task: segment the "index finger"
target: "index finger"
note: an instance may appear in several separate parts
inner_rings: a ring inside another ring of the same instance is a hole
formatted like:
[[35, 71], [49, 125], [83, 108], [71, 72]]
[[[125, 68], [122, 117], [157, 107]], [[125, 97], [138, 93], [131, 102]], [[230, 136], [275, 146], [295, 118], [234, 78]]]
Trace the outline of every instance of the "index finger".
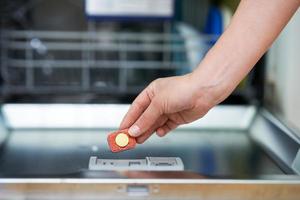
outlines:
[[150, 104], [151, 103], [151, 99], [149, 97], [147, 93], [147, 88], [146, 88], [139, 94], [133, 102], [123, 119], [120, 125], [120, 129], [123, 129], [128, 128], [137, 120]]

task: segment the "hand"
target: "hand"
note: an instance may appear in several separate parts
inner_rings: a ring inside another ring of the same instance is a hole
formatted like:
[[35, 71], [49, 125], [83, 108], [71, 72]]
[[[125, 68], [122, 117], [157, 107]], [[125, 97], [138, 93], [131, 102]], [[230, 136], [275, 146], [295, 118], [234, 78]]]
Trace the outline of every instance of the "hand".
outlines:
[[294, 0], [287, 1], [281, 0], [265, 1], [263, 0], [257, 1], [246, 0], [241, 2], [230, 24], [214, 46], [208, 52], [198, 68], [192, 73], [187, 75], [160, 79], [154, 81], [136, 98], [122, 122], [119, 128], [124, 129], [130, 127], [129, 132], [132, 136], [137, 137], [137, 143], [143, 143], [155, 130], [159, 136], [163, 136], [181, 124], [188, 123], [200, 118], [207, 113], [210, 108], [219, 103], [227, 97], [252, 68], [259, 59], [266, 51], [299, 7], [300, 1]]
[[213, 87], [209, 87], [202, 85], [199, 86], [199, 80], [193, 79], [191, 74], [166, 78], [161, 78], [154, 81], [136, 97], [129, 110], [121, 123], [120, 128], [121, 129], [129, 128], [129, 134], [134, 137], [136, 137], [138, 143], [142, 143], [152, 135], [156, 131], [157, 135], [162, 137], [163, 136], [180, 125], [189, 123], [200, 118], [206, 114], [216, 103], [212, 90]]

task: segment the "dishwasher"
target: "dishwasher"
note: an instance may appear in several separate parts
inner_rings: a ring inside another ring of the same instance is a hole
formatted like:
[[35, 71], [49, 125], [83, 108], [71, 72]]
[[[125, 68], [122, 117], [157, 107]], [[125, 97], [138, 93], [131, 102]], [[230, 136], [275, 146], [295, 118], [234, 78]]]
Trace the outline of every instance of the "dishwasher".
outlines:
[[[0, 132], [0, 199], [151, 199], [296, 199], [300, 197], [300, 143], [299, 134], [261, 104], [264, 100], [260, 94], [263, 82], [257, 81], [255, 100], [236, 104], [236, 101], [241, 102], [240, 96], [253, 97], [252, 92], [243, 88], [249, 85], [249, 78], [244, 81], [225, 103], [214, 108], [203, 118], [189, 125], [184, 125], [163, 138], [153, 136], [145, 143], [132, 150], [120, 153], [110, 153], [106, 139], [108, 134], [118, 129], [119, 124], [134, 97], [146, 84], [158, 76], [177, 75], [182, 74], [190, 64], [186, 55], [187, 51], [199, 51], [199, 47], [186, 46], [183, 37], [177, 34], [145, 33], [105, 33], [101, 32], [23, 31], [8, 30], [2, 32], [2, 56], [1, 73], [3, 77]], [[145, 162], [152, 159], [167, 159], [164, 167], [155, 165], [148, 169], [132, 165], [129, 163]], [[95, 164], [105, 161], [113, 164], [104, 168]], [[144, 55], [139, 59], [132, 53], [138, 51]], [[99, 42], [100, 37], [109, 38], [109, 42]], [[122, 161], [126, 161], [122, 168], [114, 165]], [[177, 163], [179, 158], [181, 165], [173, 168], [172, 163]], [[215, 36], [205, 36], [207, 42]], [[200, 52], [205, 53], [209, 47], [208, 45]], [[140, 43], [146, 38], [149, 44]], [[103, 50], [108, 52], [103, 55]]]
[[[117, 129], [122, 117], [128, 109], [128, 105], [112, 104], [3, 104], [1, 110], [1, 126], [0, 183], [0, 199], [137, 199], [141, 198], [162, 199], [242, 199], [298, 199], [300, 194], [300, 140], [293, 131], [288, 128], [279, 120], [266, 110], [252, 106], [239, 106], [221, 105], [214, 108], [202, 119], [181, 127], [169, 134], [163, 138], [153, 136], [142, 145], [138, 145], [134, 150], [118, 153], [111, 153], [106, 142], [107, 133]], [[90, 157], [113, 161], [124, 159], [133, 160], [149, 157], [174, 158], [181, 158], [184, 168], [175, 170], [169, 167], [165, 168], [145, 170], [129, 165], [124, 170], [114, 167], [104, 170], [95, 170], [89, 169]]]
[[[165, 16], [154, 23], [146, 20], [118, 22], [120, 16], [112, 22], [104, 21], [94, 21], [96, 16], [89, 16], [87, 21], [84, 11], [84, 1], [31, 1], [27, 1], [5, 1], [7, 5], [0, 15], [9, 19], [9, 10], [15, 7], [19, 8], [14, 14], [13, 22], [0, 30], [1, 51], [0, 106], [0, 200], [19, 200], [24, 199], [55, 200], [72, 199], [76, 200], [125, 199], [262, 199], [266, 200], [281, 199], [300, 199], [300, 139], [298, 131], [292, 128], [281, 118], [270, 109], [264, 98], [265, 89], [264, 57], [258, 62], [257, 66], [226, 101], [210, 110], [206, 116], [190, 124], [183, 125], [162, 138], [154, 135], [143, 144], [138, 144], [134, 149], [118, 153], [112, 153], [107, 143], [108, 134], [117, 130], [120, 123], [135, 96], [150, 82], [156, 78], [184, 74], [193, 70], [220, 35], [198, 33], [188, 22], [193, 22], [192, 17], [198, 19], [192, 1], [184, 1], [182, 17], [188, 16], [187, 22], [172, 22], [173, 8], [173, 1], [165, 0], [163, 6], [152, 10], [158, 14], [162, 10]], [[197, 4], [201, 10], [196, 26], [207, 16], [206, 0], [200, 0]], [[122, 1], [124, 8], [129, 9], [137, 7], [126, 6], [129, 1]], [[101, 1], [112, 2], [119, 6], [118, 1]], [[98, 10], [91, 9], [92, 14]]]

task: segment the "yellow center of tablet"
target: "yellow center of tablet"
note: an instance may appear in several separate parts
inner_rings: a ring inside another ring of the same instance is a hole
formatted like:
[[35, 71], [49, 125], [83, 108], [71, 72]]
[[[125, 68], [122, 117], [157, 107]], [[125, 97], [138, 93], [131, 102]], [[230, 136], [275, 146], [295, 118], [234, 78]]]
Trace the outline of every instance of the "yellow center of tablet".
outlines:
[[128, 145], [129, 141], [129, 139], [127, 135], [123, 133], [121, 133], [117, 135], [115, 139], [116, 144], [121, 147], [126, 147], [124, 146]]

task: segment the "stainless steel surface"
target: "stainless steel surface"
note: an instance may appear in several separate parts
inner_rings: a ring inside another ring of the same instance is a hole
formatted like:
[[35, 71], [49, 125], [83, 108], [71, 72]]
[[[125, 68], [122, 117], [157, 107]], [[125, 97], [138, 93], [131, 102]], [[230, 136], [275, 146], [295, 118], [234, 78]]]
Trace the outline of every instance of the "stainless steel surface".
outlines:
[[251, 138], [265, 150], [273, 159], [277, 161], [286, 172], [293, 173], [299, 173], [298, 169], [293, 167], [293, 162], [295, 161], [297, 152], [299, 151], [300, 145], [300, 138], [290, 129], [277, 119], [271, 114], [265, 110], [262, 110], [258, 116], [254, 119], [253, 123], [250, 127], [249, 130]]
[[[5, 148], [1, 155], [0, 172], [0, 176], [13, 178], [20, 177], [41, 177], [45, 178], [54, 177], [84, 177], [88, 176], [86, 172], [88, 168], [88, 163], [90, 156], [98, 156], [104, 159], [137, 159], [149, 156], [155, 156], [178, 157], [182, 158], [186, 170], [198, 173], [202, 175], [224, 178], [227, 177], [233, 177], [238, 178], [253, 177], [259, 174], [273, 174], [277, 175], [283, 173], [273, 161], [269, 159], [261, 149], [251, 142], [245, 132], [241, 131], [222, 131], [202, 130], [194, 131], [182, 130], [175, 131], [163, 139], [153, 136], [149, 141], [133, 150], [116, 154], [110, 152], [107, 146], [106, 139], [108, 130], [19, 130], [11, 132]], [[95, 177], [100, 178], [108, 174], [98, 173], [94, 173]]]
[[[249, 107], [240, 108], [230, 107], [234, 114], [230, 116], [226, 107], [220, 106], [206, 117], [203, 127], [196, 122], [193, 126], [180, 128], [163, 138], [159, 138], [154, 135], [144, 145], [138, 145], [136, 149], [116, 154], [110, 152], [106, 143], [107, 133], [113, 130], [114, 124], [108, 124], [109, 128], [91, 126], [72, 129], [67, 126], [48, 126], [33, 128], [34, 123], [27, 127], [21, 126], [17, 123], [8, 123], [13, 115], [6, 114], [6, 123], [2, 122], [2, 126], [6, 127], [8, 136], [0, 152], [0, 175], [1, 193], [11, 197], [15, 194], [23, 197], [43, 199], [37, 191], [41, 191], [45, 194], [54, 193], [58, 199], [69, 198], [71, 193], [73, 199], [80, 199], [80, 195], [85, 194], [86, 199], [95, 199], [101, 192], [107, 199], [112, 193], [117, 198], [129, 198], [136, 191], [152, 198], [171, 198], [170, 191], [176, 191], [172, 197], [191, 199], [202, 194], [213, 195], [215, 190], [219, 187], [216, 198], [233, 197], [238, 193], [246, 199], [253, 199], [257, 193], [263, 192], [263, 199], [274, 199], [274, 190], [281, 197], [277, 199], [295, 199], [300, 190], [300, 178], [292, 164], [285, 161], [295, 161], [297, 152], [293, 149], [300, 146], [293, 132], [288, 132], [279, 121], [275, 121], [267, 111], [249, 112]], [[88, 164], [90, 156], [96, 156], [105, 159], [140, 159], [148, 156], [157, 157], [181, 157], [186, 169], [181, 172], [160, 172], [150, 171], [146, 172], [130, 171], [88, 171]], [[223, 118], [230, 118], [239, 122], [236, 127], [232, 125], [226, 127], [217, 121]], [[184, 188], [188, 191], [183, 197], [178, 188]], [[285, 136], [294, 142], [286, 146]], [[96, 120], [105, 121], [106, 115], [104, 114]], [[270, 131], [277, 136], [271, 138]], [[130, 188], [133, 183], [137, 188]], [[241, 122], [248, 126], [240, 126]], [[275, 151], [274, 146], [280, 147]], [[264, 142], [267, 138], [270, 143]], [[269, 138], [265, 137], [267, 132]], [[250, 118], [248, 113], [252, 113]], [[8, 129], [6, 125], [10, 125]]]
[[292, 169], [294, 169], [299, 175], [300, 173], [300, 147], [299, 149], [292, 164]]
[[[95, 127], [91, 124], [90, 128], [86, 125], [79, 128], [80, 120], [76, 121], [77, 116], [75, 112], [65, 113], [65, 119], [59, 111], [65, 109], [59, 109], [53, 105], [54, 110], [49, 109], [37, 118], [29, 116], [34, 115], [39, 108], [51, 108], [51, 105], [24, 105], [24, 115], [20, 115], [20, 110], [11, 109], [15, 104], [8, 106], [4, 106], [5, 125], [9, 125], [9, 136], [1, 153], [0, 176], [13, 178], [32, 177], [54, 178], [63, 177], [87, 177], [91, 174], [87, 173], [89, 156], [98, 156], [104, 159], [138, 159], [150, 156], [181, 157], [186, 170], [208, 177], [231, 178], [253, 178], [258, 175], [275, 174], [285, 174], [271, 158], [257, 145], [251, 139], [248, 134], [248, 128], [244, 124], [250, 126], [255, 113], [253, 107], [235, 107], [220, 106], [214, 110], [201, 120], [204, 124], [197, 122], [189, 126], [182, 127], [163, 138], [159, 138], [154, 135], [149, 141], [133, 150], [116, 154], [110, 152], [106, 143], [107, 133], [117, 128], [118, 124], [116, 121], [120, 120], [128, 108], [120, 105], [103, 105], [99, 107], [84, 107], [80, 109], [93, 109], [102, 114], [95, 117], [92, 111], [90, 118], [81, 111], [82, 120], [94, 118], [102, 126]], [[67, 118], [76, 125], [76, 129], [58, 123], [55, 127], [54, 121], [60, 122]], [[226, 122], [239, 122], [226, 127], [219, 122], [223, 119], [231, 119]], [[23, 120], [29, 123], [27, 127], [17, 123]], [[92, 174], [99, 179], [108, 174]], [[41, 122], [31, 124], [27, 119], [38, 121], [39, 117]], [[110, 113], [105, 109], [114, 107], [119, 109], [110, 109]], [[111, 120], [109, 116], [118, 116]], [[40, 126], [43, 122], [49, 126]], [[23, 105], [15, 105], [20, 109]], [[49, 123], [48, 117], [52, 118]], [[19, 120], [14, 119], [19, 116]], [[110, 121], [115, 123], [107, 123]]]

